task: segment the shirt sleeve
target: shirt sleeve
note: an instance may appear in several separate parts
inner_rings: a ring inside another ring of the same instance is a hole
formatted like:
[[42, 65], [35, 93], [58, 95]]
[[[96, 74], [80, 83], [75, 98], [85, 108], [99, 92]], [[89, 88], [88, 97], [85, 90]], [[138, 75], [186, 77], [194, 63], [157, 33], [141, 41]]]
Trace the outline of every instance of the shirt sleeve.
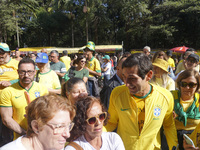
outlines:
[[98, 60], [96, 60], [95, 63], [95, 71], [99, 73], [101, 72], [101, 69], [100, 64]]
[[54, 78], [53, 83], [53, 89], [60, 89], [61, 87], [61, 86], [58, 76], [54, 71], [53, 74], [54, 72], [53, 80]]
[[60, 72], [62, 73], [66, 73], [67, 72], [66, 67], [64, 63], [61, 63], [61, 68]]
[[118, 124], [119, 117], [117, 112], [115, 106], [114, 102], [116, 98], [115, 97], [116, 94], [114, 93], [115, 91], [114, 89], [111, 93], [109, 107], [108, 112], [110, 115], [110, 117], [106, 126], [105, 127], [107, 131], [112, 131], [116, 129]]
[[165, 116], [163, 123], [163, 125], [167, 141], [169, 148], [170, 149], [172, 149], [173, 146], [177, 146], [178, 142], [177, 137], [177, 133], [174, 120], [173, 117], [173, 116], [174, 100], [172, 95], [169, 91], [168, 96], [169, 100], [168, 101], [168, 109]]
[[5, 89], [4, 89], [1, 94], [0, 97], [0, 107], [12, 107], [11, 96], [12, 98], [11, 93], [9, 90]]

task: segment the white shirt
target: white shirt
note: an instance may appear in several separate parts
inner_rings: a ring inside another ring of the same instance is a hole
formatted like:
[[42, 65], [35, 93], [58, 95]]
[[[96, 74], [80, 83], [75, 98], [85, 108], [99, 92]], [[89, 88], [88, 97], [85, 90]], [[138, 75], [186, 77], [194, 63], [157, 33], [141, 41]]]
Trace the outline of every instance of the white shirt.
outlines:
[[110, 75], [111, 71], [111, 63], [109, 62], [107, 63], [103, 63], [101, 67], [102, 68], [109, 68], [104, 72], [101, 74], [105, 75]]
[[[101, 136], [102, 140], [102, 145], [100, 149], [101, 150], [125, 150], [124, 145], [120, 137], [117, 133], [113, 132], [103, 132]], [[73, 142], [75, 142], [81, 146], [84, 150], [96, 150], [93, 146], [88, 143], [85, 138], [83, 134], [82, 136], [78, 138]], [[77, 150], [74, 147], [70, 146], [66, 146], [65, 149], [66, 150]]]
[[13, 141], [7, 144], [0, 148], [0, 150], [27, 150], [23, 145], [21, 140], [23, 136], [20, 137]]

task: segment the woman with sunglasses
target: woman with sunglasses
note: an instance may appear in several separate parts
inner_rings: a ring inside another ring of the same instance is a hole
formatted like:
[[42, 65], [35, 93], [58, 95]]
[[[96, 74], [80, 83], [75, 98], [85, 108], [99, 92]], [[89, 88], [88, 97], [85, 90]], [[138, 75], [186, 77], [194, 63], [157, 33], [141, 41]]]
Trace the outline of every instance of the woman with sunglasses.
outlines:
[[86, 63], [86, 57], [83, 55], [79, 55], [77, 59], [76, 58], [76, 62], [77, 66], [72, 66], [67, 72], [64, 77], [63, 77], [65, 81], [69, 80], [71, 78], [75, 77], [80, 78], [86, 83], [87, 83], [89, 75], [89, 71], [88, 70], [84, 68]]
[[70, 131], [73, 127], [73, 123], [72, 121], [75, 115], [75, 110], [74, 106], [70, 103], [70, 101], [62, 97], [55, 94], [51, 94], [49, 95], [43, 96], [38, 98], [30, 103], [26, 109], [27, 119], [28, 125], [27, 123], [28, 129], [26, 135], [20, 137], [14, 141], [8, 144], [1, 148], [0, 149], [3, 150], [63, 150], [66, 142], [66, 139], [70, 137]]
[[70, 141], [74, 141], [69, 143], [65, 149], [66, 150], [76, 150], [75, 146], [77, 149], [92, 150], [125, 150], [123, 143], [119, 135], [113, 132], [102, 132], [103, 127], [106, 123], [108, 118], [107, 117], [108, 115], [105, 108], [100, 102], [100, 100], [94, 97], [88, 96], [88, 97], [80, 99], [76, 104], [77, 111], [75, 112], [77, 113], [74, 119], [74, 123], [75, 123], [73, 130], [71, 132], [71, 136]]
[[180, 90], [172, 91], [172, 92], [174, 99], [174, 112], [175, 124], [177, 129], [177, 133], [179, 145], [180, 150], [183, 150], [183, 134], [191, 134], [192, 132], [195, 128], [200, 122], [199, 102], [199, 95], [197, 92], [199, 88], [199, 74], [197, 71], [193, 70], [184, 70], [178, 77], [177, 81], [178, 89]]

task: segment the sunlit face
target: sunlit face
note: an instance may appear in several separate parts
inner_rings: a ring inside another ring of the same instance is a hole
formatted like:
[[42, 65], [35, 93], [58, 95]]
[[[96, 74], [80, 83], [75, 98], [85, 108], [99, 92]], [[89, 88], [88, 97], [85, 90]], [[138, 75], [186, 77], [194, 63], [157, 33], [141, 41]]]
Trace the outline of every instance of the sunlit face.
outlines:
[[126, 85], [129, 88], [130, 94], [139, 94], [143, 91], [144, 91], [145, 88], [148, 82], [147, 82], [145, 78], [144, 80], [139, 76], [138, 75], [138, 67], [136, 66], [134, 66], [130, 68], [123, 68], [123, 78]]
[[84, 58], [80, 60], [78, 64], [78, 66], [81, 66], [79, 67], [84, 68], [86, 63], [86, 58]]
[[[181, 96], [182, 98], [185, 97], [189, 97], [193, 96], [197, 88], [197, 86], [193, 87], [195, 88], [191, 88], [188, 86], [186, 87], [180, 87], [181, 92]], [[191, 76], [185, 79], [181, 80], [181, 82], [192, 83], [197, 83], [197, 81], [195, 77], [193, 76]]]
[[150, 53], [147, 49], [143, 49], [143, 53], [147, 55], [150, 55]]
[[[85, 137], [87, 140], [90, 139], [92, 139], [96, 137], [101, 136], [102, 132], [103, 125], [104, 121], [100, 121], [97, 117], [97, 120], [95, 124], [91, 125], [87, 124], [86, 126], [86, 130]], [[87, 116], [88, 118], [97, 116], [99, 116], [97, 115], [102, 113], [102, 107], [98, 102], [94, 102], [91, 107], [87, 113]]]
[[186, 60], [185, 61], [185, 65], [186, 69], [190, 70], [188, 69], [194, 69], [198, 64], [198, 63], [194, 58], [190, 58]]
[[24, 63], [20, 65], [18, 69], [19, 79], [19, 80], [22, 85], [26, 85], [31, 83], [34, 79], [36, 71], [35, 73], [35, 66], [31, 63]]
[[8, 53], [0, 53], [0, 65], [2, 65], [6, 63], [6, 59], [8, 55]]
[[85, 52], [86, 58], [89, 59], [93, 56], [93, 52], [89, 50], [86, 49]]
[[46, 123], [49, 124], [47, 125], [45, 124], [44, 126], [40, 127], [39, 128], [39, 133], [37, 135], [40, 142], [44, 148], [45, 149], [58, 150], [62, 150], [64, 148], [66, 141], [66, 139], [70, 137], [69, 129], [67, 128], [62, 132], [64, 133], [55, 133], [53, 129], [48, 125], [58, 125], [68, 126], [70, 123], [71, 122], [70, 117], [70, 113], [68, 111], [64, 111], [60, 110], [61, 111], [56, 112], [54, 116], [51, 120]]
[[154, 77], [155, 76], [157, 78], [161, 78], [161, 76], [166, 72], [164, 70], [156, 66], [153, 66]]
[[50, 61], [55, 62], [57, 62], [58, 58], [57, 54], [55, 53], [51, 53], [50, 56]]
[[87, 92], [86, 86], [84, 82], [80, 82], [80, 83], [75, 84], [70, 92], [66, 92], [66, 94], [69, 100], [74, 104], [78, 99], [78, 98], [83, 97], [88, 95]]

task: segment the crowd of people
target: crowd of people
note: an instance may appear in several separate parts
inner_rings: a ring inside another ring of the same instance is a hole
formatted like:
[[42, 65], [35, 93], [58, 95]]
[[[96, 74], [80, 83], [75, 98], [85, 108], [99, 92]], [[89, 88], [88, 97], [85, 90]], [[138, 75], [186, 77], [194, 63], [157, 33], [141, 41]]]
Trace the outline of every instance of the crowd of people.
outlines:
[[[142, 52], [133, 54], [126, 52], [119, 55], [99, 54], [95, 52], [95, 42], [89, 41], [82, 53], [78, 53], [72, 57], [69, 56], [67, 51], [63, 51], [61, 57], [57, 50], [47, 51], [47, 49], [43, 49], [38, 54], [30, 53], [24, 57], [20, 57], [20, 51], [16, 49], [14, 57], [11, 57], [11, 52], [9, 46], [5, 43], [0, 43], [0, 114], [0, 145], [2, 150], [51, 150], [128, 150], [153, 150], [155, 149], [170, 150], [181, 149], [179, 150], [200, 149], [200, 129], [199, 86], [200, 82], [199, 73], [199, 57], [193, 48], [188, 48], [178, 63], [174, 57], [172, 51], [158, 51], [152, 54], [150, 46], [145, 46]], [[190, 137], [194, 144], [188, 143], [184, 136], [185, 134]]]

